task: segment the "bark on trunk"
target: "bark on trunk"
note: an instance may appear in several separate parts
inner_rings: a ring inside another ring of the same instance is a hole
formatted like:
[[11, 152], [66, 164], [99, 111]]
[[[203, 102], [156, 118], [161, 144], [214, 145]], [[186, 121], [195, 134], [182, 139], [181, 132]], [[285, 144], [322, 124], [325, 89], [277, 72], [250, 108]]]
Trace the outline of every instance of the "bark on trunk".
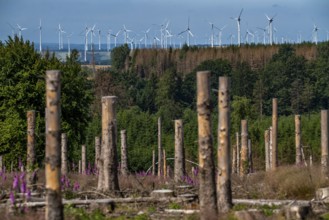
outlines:
[[247, 120], [241, 120], [241, 155], [240, 172], [240, 176], [244, 176], [244, 175], [248, 174], [248, 125]]
[[102, 98], [102, 143], [104, 151], [103, 155], [104, 177], [104, 191], [111, 191], [115, 192], [119, 191], [118, 172], [117, 147], [116, 145], [117, 141], [116, 134], [117, 134], [116, 129], [117, 129], [116, 122], [116, 118], [115, 105], [117, 100], [117, 96], [107, 96]]
[[268, 171], [270, 170], [270, 148], [269, 150], [270, 142], [270, 134], [269, 130], [270, 129], [266, 130], [264, 135], [265, 151], [265, 170]]
[[62, 133], [61, 136], [61, 148], [62, 152], [61, 157], [61, 174], [67, 176], [68, 172], [67, 155], [67, 137], [66, 133]]
[[97, 161], [98, 177], [98, 181], [97, 190], [100, 191], [103, 189], [104, 179], [103, 181], [104, 174], [103, 176], [104, 171], [103, 166], [103, 156], [102, 158], [103, 150], [101, 144], [101, 139], [100, 137], [96, 137], [95, 139], [95, 143], [98, 154], [97, 152]]
[[249, 173], [253, 173], [253, 167], [252, 152], [252, 144], [250, 139], [248, 139], [248, 171]]
[[238, 176], [240, 173], [240, 164], [241, 158], [240, 160], [241, 156], [240, 158], [241, 153], [240, 142], [239, 132], [236, 132], [236, 155], [237, 153], [236, 157], [237, 161], [236, 166]]
[[167, 151], [163, 150], [163, 177], [166, 178], [167, 176], [167, 167], [166, 156], [166, 152]]
[[174, 178], [175, 182], [177, 182], [181, 181], [183, 176], [185, 176], [186, 171], [185, 170], [185, 161], [184, 144], [184, 140], [183, 123], [181, 119], [177, 120], [175, 120], [175, 157]]
[[218, 130], [218, 159], [217, 163], [218, 165], [217, 188], [217, 196], [218, 208], [219, 212], [227, 212], [231, 209], [232, 205], [232, 200], [231, 177], [231, 168], [230, 145], [230, 77], [219, 77], [218, 107], [219, 112], [218, 113], [219, 117]]
[[271, 162], [272, 166], [272, 170], [276, 170], [276, 169], [278, 166], [278, 143], [277, 139], [278, 129], [278, 103], [277, 98], [273, 98], [272, 103], [272, 158]]
[[161, 126], [162, 128], [161, 123], [161, 117], [159, 117], [158, 120], [158, 175], [160, 178], [163, 174], [163, 164], [162, 157], [163, 159], [162, 151], [163, 153], [162, 144], [161, 138], [162, 140]]
[[46, 186], [46, 205], [45, 220], [59, 220], [63, 219], [63, 211], [60, 180], [61, 172], [61, 157], [60, 134], [61, 130], [60, 123], [60, 114], [61, 110], [60, 101], [61, 87], [60, 76], [60, 72], [56, 70], [46, 71], [46, 104], [48, 111], [47, 117], [46, 148], [45, 170]]
[[213, 138], [211, 133], [212, 129], [211, 122], [211, 112], [210, 89], [210, 71], [198, 71], [197, 74], [197, 102], [198, 124], [199, 165], [199, 191], [200, 213], [201, 211], [200, 219], [217, 219], [217, 201], [216, 194], [215, 173], [215, 169], [213, 153]]
[[237, 172], [237, 163], [236, 154], [237, 156], [236, 150], [236, 146], [233, 146], [232, 151], [232, 174], [236, 174]]
[[128, 175], [128, 170], [127, 147], [126, 130], [121, 130], [120, 135], [121, 133], [121, 174], [125, 176]]
[[27, 181], [27, 185], [29, 188], [32, 187], [32, 190], [35, 190], [36, 177], [35, 175], [37, 174], [33, 174], [35, 169], [35, 118], [35, 112], [36, 111], [32, 110], [27, 112], [27, 161], [26, 165], [27, 169], [26, 179]]
[[98, 171], [99, 171], [99, 165], [98, 167], [99, 160], [101, 153], [101, 144], [100, 137], [96, 136], [95, 139], [95, 162], [94, 162]]
[[80, 159], [78, 162], [78, 173], [81, 174], [82, 174], [82, 163]]
[[301, 148], [301, 116], [299, 115], [295, 115], [295, 136], [296, 154], [296, 165], [302, 165], [302, 161]]
[[156, 163], [155, 150], [153, 150], [152, 153], [152, 175], [155, 176], [156, 174]]
[[82, 169], [81, 167], [82, 174], [86, 174], [86, 145], [82, 145], [81, 148], [81, 163]]
[[321, 110], [321, 164], [322, 176], [327, 179], [329, 177], [328, 160], [328, 130], [329, 132], [328, 125], [328, 110]]

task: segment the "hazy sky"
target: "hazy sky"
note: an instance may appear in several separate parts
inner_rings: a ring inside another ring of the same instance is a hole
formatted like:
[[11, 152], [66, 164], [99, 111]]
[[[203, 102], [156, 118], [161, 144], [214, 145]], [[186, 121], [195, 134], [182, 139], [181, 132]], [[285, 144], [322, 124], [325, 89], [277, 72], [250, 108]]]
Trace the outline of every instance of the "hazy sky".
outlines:
[[[237, 17], [242, 7], [244, 10], [241, 17], [241, 36], [245, 35], [247, 29], [258, 32], [261, 40], [261, 31], [256, 27], [265, 27], [267, 23], [265, 13], [271, 16], [277, 14], [272, 25], [277, 29], [277, 38], [286, 37], [295, 41], [300, 31], [303, 40], [311, 40], [313, 23], [319, 27], [319, 40], [326, 40], [329, 27], [329, 0], [198, 0], [80, 0], [0, 0], [0, 40], [4, 41], [13, 32], [9, 24], [15, 27], [18, 24], [29, 29], [23, 31], [23, 38], [38, 42], [38, 25], [41, 18], [43, 29], [43, 42], [58, 42], [58, 23], [62, 26], [67, 33], [73, 33], [71, 43], [84, 43], [82, 33], [86, 26], [96, 25], [102, 32], [102, 43], [106, 43], [105, 33], [110, 29], [116, 32], [125, 24], [127, 28], [133, 30], [137, 40], [142, 39], [142, 32], [151, 27], [150, 36], [159, 35], [159, 25], [166, 21], [170, 21], [169, 29], [176, 35], [187, 28], [187, 21], [190, 16], [190, 27], [195, 37], [190, 42], [204, 43], [209, 39], [211, 32], [209, 21], [220, 27], [227, 25], [223, 32], [223, 41], [228, 42], [229, 35], [234, 33], [237, 42], [237, 24], [229, 17]], [[118, 41], [123, 42], [123, 35], [119, 36]]]

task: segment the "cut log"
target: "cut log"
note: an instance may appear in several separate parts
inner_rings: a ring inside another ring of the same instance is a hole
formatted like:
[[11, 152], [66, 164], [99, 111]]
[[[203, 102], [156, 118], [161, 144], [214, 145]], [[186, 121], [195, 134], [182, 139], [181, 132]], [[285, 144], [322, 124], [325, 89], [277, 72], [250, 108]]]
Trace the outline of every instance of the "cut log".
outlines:
[[150, 197], [157, 198], [162, 198], [173, 197], [174, 195], [174, 194], [173, 190], [166, 189], [162, 189], [160, 190], [156, 190], [152, 191], [150, 195], [152, 196]]

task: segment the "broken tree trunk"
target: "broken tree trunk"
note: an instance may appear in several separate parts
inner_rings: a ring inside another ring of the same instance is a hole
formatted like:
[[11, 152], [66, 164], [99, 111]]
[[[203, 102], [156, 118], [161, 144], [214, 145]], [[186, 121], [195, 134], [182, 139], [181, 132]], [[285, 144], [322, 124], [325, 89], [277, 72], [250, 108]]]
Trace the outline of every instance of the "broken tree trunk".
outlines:
[[328, 110], [321, 110], [321, 169], [323, 178], [327, 178], [326, 179], [329, 177], [328, 160], [328, 131], [329, 133], [328, 124]]
[[267, 129], [264, 134], [265, 151], [265, 171], [269, 171], [270, 169], [270, 133], [269, 129]]
[[248, 139], [248, 171], [249, 173], [253, 173], [253, 167], [252, 152], [252, 144], [250, 139]]
[[103, 180], [104, 174], [103, 176], [104, 171], [103, 166], [103, 156], [102, 158], [103, 150], [101, 144], [101, 138], [99, 137], [95, 137], [95, 143], [96, 149], [98, 153], [97, 154], [97, 161], [98, 177], [97, 190], [100, 191], [103, 189], [103, 184], [104, 184]]
[[237, 161], [236, 166], [238, 176], [240, 173], [240, 141], [239, 132], [236, 132], [236, 155], [237, 153], [236, 159]]
[[78, 162], [78, 173], [81, 174], [82, 172], [82, 164], [80, 159]]
[[278, 166], [278, 160], [277, 162], [278, 156], [278, 143], [277, 139], [278, 133], [278, 102], [277, 98], [273, 98], [272, 103], [272, 156], [271, 160], [272, 170], [276, 170], [276, 169]]
[[116, 135], [116, 118], [115, 105], [117, 101], [117, 96], [107, 96], [102, 98], [102, 150], [103, 158], [104, 180], [104, 184], [103, 191], [112, 191], [116, 192], [119, 191], [118, 172], [117, 148], [116, 143], [117, 140]]
[[162, 160], [163, 156], [162, 154], [163, 150], [162, 147], [162, 143], [161, 138], [162, 140], [161, 126], [162, 128], [161, 123], [161, 117], [159, 117], [158, 120], [158, 175], [160, 178], [163, 174], [163, 164]]
[[221, 212], [227, 212], [231, 209], [232, 205], [231, 175], [231, 170], [230, 147], [230, 77], [219, 77], [218, 105], [218, 113], [219, 117], [218, 126], [218, 165], [217, 188], [217, 196], [218, 210]]
[[61, 136], [61, 161], [62, 159], [61, 164], [61, 174], [67, 176], [68, 172], [67, 155], [67, 137], [66, 133], [62, 133]]
[[27, 112], [27, 164], [26, 162], [27, 171], [26, 175], [27, 185], [29, 188], [32, 187], [32, 190], [35, 190], [36, 177], [34, 176], [37, 174], [33, 174], [35, 169], [35, 161], [36, 163], [35, 156], [35, 118], [35, 112], [36, 111], [32, 110]]
[[95, 139], [95, 162], [94, 162], [96, 166], [97, 170], [99, 170], [98, 164], [100, 155], [101, 155], [101, 144], [100, 137], [96, 136]]
[[197, 102], [198, 124], [198, 129], [199, 171], [200, 172], [199, 179], [199, 190], [200, 212], [201, 212], [200, 219], [217, 219], [217, 200], [216, 195], [215, 172], [215, 168], [213, 154], [213, 138], [211, 133], [212, 129], [211, 122], [211, 111], [210, 88], [210, 71], [197, 71]]
[[153, 150], [152, 153], [152, 175], [155, 176], [156, 174], [156, 161], [155, 154], [155, 150]]
[[240, 176], [244, 176], [244, 175], [248, 174], [248, 125], [247, 120], [241, 120], [241, 154], [240, 171]]
[[301, 165], [302, 163], [301, 145], [301, 116], [299, 115], [295, 115], [295, 137], [296, 155], [296, 162], [295, 160], [296, 165]]
[[82, 174], [86, 174], [86, 145], [82, 145], [81, 148], [81, 167], [82, 165], [81, 170]]
[[167, 151], [163, 150], [163, 177], [166, 178], [167, 176], [167, 167], [166, 156], [166, 152]]
[[127, 150], [127, 143], [126, 130], [122, 130], [120, 131], [121, 141], [121, 174], [125, 176], [128, 175], [128, 167]]
[[184, 144], [184, 140], [183, 123], [181, 119], [177, 120], [175, 120], [175, 155], [174, 174], [174, 178], [175, 182], [177, 182], [181, 181], [183, 176], [185, 176], [185, 161]]
[[232, 174], [236, 174], [237, 172], [237, 163], [236, 154], [237, 156], [236, 150], [236, 146], [233, 146], [232, 151]]
[[60, 114], [61, 110], [60, 101], [61, 88], [60, 75], [60, 71], [56, 70], [51, 70], [46, 72], [46, 104], [48, 112], [47, 117], [46, 148], [45, 170], [46, 186], [46, 205], [45, 220], [59, 220], [63, 219], [63, 211], [60, 180], [61, 174], [61, 157], [60, 134], [61, 130], [60, 123]]

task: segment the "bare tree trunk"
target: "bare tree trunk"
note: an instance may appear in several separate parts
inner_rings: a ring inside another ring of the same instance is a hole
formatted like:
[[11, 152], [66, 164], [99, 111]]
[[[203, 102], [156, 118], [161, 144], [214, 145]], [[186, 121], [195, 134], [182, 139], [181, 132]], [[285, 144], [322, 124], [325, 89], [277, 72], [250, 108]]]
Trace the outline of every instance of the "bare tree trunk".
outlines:
[[247, 120], [241, 120], [241, 155], [240, 172], [240, 176], [244, 176], [244, 175], [248, 174], [248, 125]]
[[237, 163], [236, 154], [237, 156], [236, 150], [236, 146], [233, 146], [232, 151], [232, 174], [236, 174], [237, 172]]
[[101, 141], [99, 136], [96, 136], [95, 139], [95, 163], [97, 170], [99, 170], [98, 163], [99, 163], [99, 159], [101, 154]]
[[33, 174], [35, 169], [35, 118], [35, 112], [36, 111], [32, 110], [27, 112], [27, 164], [26, 162], [27, 171], [26, 178], [27, 182], [27, 186], [30, 187], [32, 186], [32, 190], [35, 190], [36, 176]]
[[3, 171], [3, 159], [1, 154], [0, 159], [0, 170]]
[[185, 161], [184, 144], [184, 140], [183, 123], [181, 119], [177, 120], [175, 120], [175, 157], [174, 178], [175, 182], [177, 182], [181, 181], [183, 176], [185, 176], [186, 171], [185, 170]]
[[161, 123], [161, 117], [159, 117], [158, 120], [158, 175], [160, 178], [163, 174], [163, 165], [162, 158], [163, 158], [162, 154], [163, 150], [162, 147], [162, 143], [161, 138], [162, 140], [161, 126], [162, 128]]
[[103, 179], [104, 175], [103, 162], [103, 156], [102, 158], [103, 150], [101, 144], [101, 138], [99, 137], [95, 137], [95, 141], [97, 160], [98, 178], [97, 190], [100, 191], [103, 189], [104, 180]]
[[329, 178], [328, 159], [328, 131], [329, 133], [328, 124], [328, 110], [321, 110], [321, 166], [322, 174], [323, 178]]
[[296, 152], [296, 165], [301, 165], [302, 163], [301, 146], [301, 116], [299, 115], [295, 115], [295, 136]]
[[155, 150], [152, 150], [152, 175], [155, 176], [156, 174], [156, 163]]
[[237, 153], [236, 151], [237, 156], [236, 157], [237, 161], [236, 166], [237, 173], [239, 176], [240, 172], [240, 141], [239, 132], [236, 132], [236, 149]]
[[272, 149], [273, 145], [272, 138], [273, 137], [272, 134], [272, 126], [270, 126], [269, 131], [270, 138], [269, 147], [269, 159], [270, 171], [272, 168], [272, 162], [273, 164], [272, 160], [272, 156], [273, 152]]
[[81, 168], [82, 174], [86, 174], [86, 145], [82, 145], [81, 148], [81, 162], [82, 170]]
[[219, 77], [218, 107], [219, 122], [218, 127], [218, 165], [217, 188], [217, 194], [218, 210], [221, 212], [227, 212], [231, 209], [232, 205], [231, 175], [231, 168], [230, 145], [230, 77]]
[[276, 169], [278, 166], [278, 143], [277, 139], [278, 129], [278, 103], [277, 98], [273, 98], [272, 103], [272, 158], [271, 162], [272, 166], [272, 170], [276, 170]]
[[253, 167], [252, 152], [252, 144], [250, 139], [248, 139], [248, 168], [249, 172], [248, 170], [249, 173], [253, 173]]
[[126, 130], [121, 130], [121, 174], [125, 176], [128, 175], [128, 168], [127, 149], [127, 145]]
[[60, 135], [61, 130], [60, 123], [60, 111], [61, 113], [60, 98], [61, 91], [60, 72], [57, 70], [51, 70], [46, 72], [46, 104], [48, 111], [47, 117], [46, 148], [45, 170], [46, 186], [46, 205], [45, 220], [59, 220], [63, 219], [63, 210], [62, 201], [60, 180], [61, 172], [61, 158]]
[[167, 167], [166, 156], [166, 152], [164, 148], [163, 150], [163, 177], [166, 178], [167, 176]]
[[215, 172], [215, 168], [213, 154], [213, 138], [211, 133], [212, 129], [211, 122], [211, 111], [210, 88], [210, 71], [198, 71], [197, 74], [197, 102], [198, 124], [198, 134], [199, 156], [199, 167], [200, 171], [199, 180], [199, 191], [200, 213], [201, 211], [200, 219], [217, 219], [217, 199], [216, 195]]
[[268, 171], [270, 170], [270, 148], [269, 150], [270, 144], [270, 134], [269, 130], [270, 129], [266, 130], [264, 135], [265, 151], [265, 170]]
[[62, 152], [61, 157], [62, 161], [61, 162], [61, 174], [67, 176], [68, 172], [67, 154], [67, 137], [66, 133], [62, 133], [61, 136], [61, 148]]
[[82, 163], [80, 159], [78, 162], [78, 173], [81, 174], [82, 174]]
[[117, 129], [116, 122], [116, 118], [115, 105], [117, 100], [117, 96], [107, 96], [102, 98], [102, 141], [104, 152], [102, 152], [103, 156], [104, 176], [104, 191], [115, 191], [115, 192], [119, 191], [118, 172], [117, 147], [116, 145], [117, 141], [116, 134], [117, 136], [116, 127]]

